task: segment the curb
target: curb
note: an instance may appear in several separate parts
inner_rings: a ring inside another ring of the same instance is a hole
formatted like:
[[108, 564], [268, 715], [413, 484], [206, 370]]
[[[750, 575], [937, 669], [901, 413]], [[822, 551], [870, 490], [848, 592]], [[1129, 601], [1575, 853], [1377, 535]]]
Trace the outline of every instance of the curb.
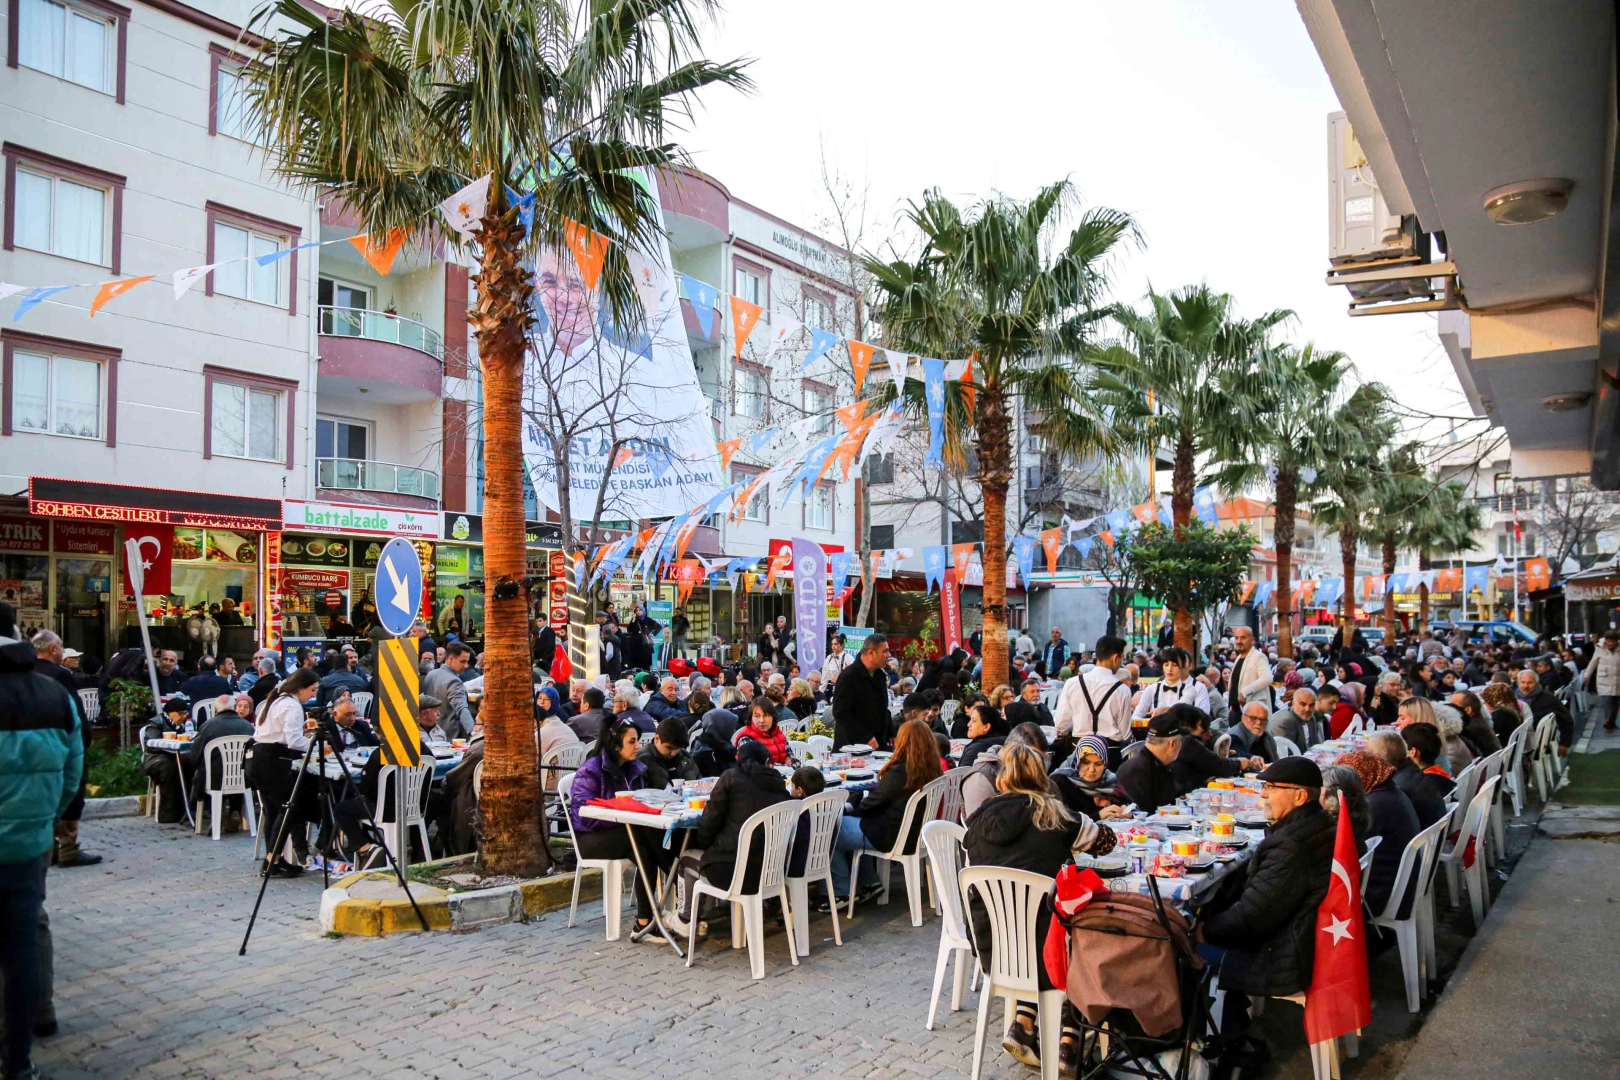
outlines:
[[81, 820], [90, 820], [119, 817], [142, 816], [146, 796], [124, 796], [126, 797], [86, 798]]
[[[496, 888], [453, 893], [427, 892], [428, 885], [412, 890], [429, 930], [468, 932], [488, 926], [525, 921], [546, 912], [569, 907], [575, 877], [570, 872]], [[319, 916], [322, 932], [347, 936], [379, 937], [394, 933], [419, 932], [423, 929], [410, 900], [351, 897], [349, 887], [366, 879], [392, 880], [392, 874], [368, 871], [348, 875], [323, 892]], [[601, 899], [601, 872], [590, 869], [581, 882], [580, 901]]]

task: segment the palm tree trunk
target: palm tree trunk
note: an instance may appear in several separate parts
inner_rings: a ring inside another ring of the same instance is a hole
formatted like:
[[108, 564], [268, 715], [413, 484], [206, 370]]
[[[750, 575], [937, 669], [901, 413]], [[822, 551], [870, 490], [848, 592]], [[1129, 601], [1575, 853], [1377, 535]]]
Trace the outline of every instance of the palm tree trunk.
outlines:
[[[1429, 590], [1426, 582], [1419, 582], [1419, 594], [1420, 604], [1418, 633], [1425, 633], [1429, 624], [1430, 612], [1430, 603]], [[1425, 572], [1432, 567], [1432, 561], [1427, 552], [1419, 551], [1419, 570]]]
[[[539, 830], [539, 774], [527, 639], [527, 606], [522, 583], [526, 575], [521, 436], [523, 362], [532, 285], [518, 258], [524, 228], [495, 205], [481, 223], [481, 268], [475, 279], [477, 302], [468, 319], [478, 339], [482, 374], [485, 471], [483, 514], [486, 593], [484, 670], [486, 687], [481, 713], [485, 750], [480, 805], [484, 831], [480, 851], [482, 869], [492, 874], [532, 877], [545, 873], [548, 861]], [[500, 596], [499, 585], [517, 585], [511, 596]]]
[[1291, 580], [1292, 572], [1292, 558], [1298, 490], [1298, 475], [1295, 467], [1280, 467], [1275, 483], [1274, 532], [1278, 580], [1274, 591], [1278, 615], [1278, 656], [1292, 658], [1292, 621], [1293, 593]]
[[1356, 607], [1354, 593], [1354, 576], [1357, 556], [1356, 551], [1359, 540], [1359, 529], [1352, 524], [1347, 524], [1341, 528], [1340, 538], [1341, 544], [1341, 565], [1343, 585], [1342, 611], [1349, 627], [1353, 632], [1356, 613]]
[[[1192, 437], [1183, 434], [1177, 441], [1173, 465], [1171, 499], [1171, 508], [1174, 536], [1177, 541], [1184, 540], [1186, 527], [1191, 517], [1196, 470], [1195, 449]], [[1174, 603], [1172, 607], [1173, 615], [1174, 642], [1177, 648], [1185, 649], [1196, 655], [1193, 619], [1185, 599]]]
[[1396, 622], [1394, 593], [1390, 586], [1390, 578], [1394, 575], [1397, 558], [1397, 540], [1395, 531], [1391, 529], [1385, 532], [1382, 543], [1382, 572], [1385, 577], [1383, 604], [1383, 620], [1384, 636], [1386, 645], [1393, 645], [1396, 634], [1395, 628]]
[[994, 687], [1007, 683], [1009, 670], [1006, 591], [1007, 544], [1005, 518], [1007, 496], [1011, 481], [1010, 450], [1010, 421], [1004, 396], [999, 385], [986, 384], [980, 391], [976, 425], [980, 470], [979, 480], [983, 501], [983, 668], [980, 685]]

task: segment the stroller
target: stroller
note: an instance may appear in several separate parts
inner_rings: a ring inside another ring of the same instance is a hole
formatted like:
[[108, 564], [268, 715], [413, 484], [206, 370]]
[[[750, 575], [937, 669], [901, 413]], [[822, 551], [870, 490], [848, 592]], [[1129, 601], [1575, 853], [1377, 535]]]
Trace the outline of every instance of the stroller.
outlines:
[[1080, 1032], [1078, 1080], [1105, 1077], [1143, 1077], [1152, 1080], [1202, 1080], [1210, 1071], [1201, 1051], [1208, 1028], [1208, 1001], [1203, 985], [1202, 962], [1193, 950], [1193, 928], [1186, 918], [1162, 902], [1154, 877], [1147, 878], [1150, 894], [1110, 893], [1096, 898], [1070, 918], [1054, 915], [1069, 933], [1069, 960], [1065, 990]]

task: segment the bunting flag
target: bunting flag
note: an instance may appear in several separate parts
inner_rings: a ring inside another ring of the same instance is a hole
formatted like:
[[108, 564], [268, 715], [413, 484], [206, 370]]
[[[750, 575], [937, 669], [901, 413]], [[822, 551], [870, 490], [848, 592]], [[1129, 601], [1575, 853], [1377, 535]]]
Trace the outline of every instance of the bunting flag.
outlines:
[[347, 239], [380, 276], [387, 276], [408, 236], [408, 229], [396, 228], [389, 232], [385, 241], [379, 244], [375, 242], [370, 234], [360, 234]]
[[1339, 600], [1344, 590], [1344, 582], [1342, 578], [1329, 578], [1318, 581], [1317, 602], [1322, 606], [1331, 606]]
[[1415, 575], [1409, 572], [1401, 572], [1388, 576], [1387, 589], [1397, 595], [1406, 594], [1413, 591]]
[[1364, 601], [1375, 601], [1383, 599], [1388, 579], [1388, 575], [1369, 575], [1362, 578], [1363, 587], [1362, 593]]
[[970, 542], [951, 545], [952, 560], [956, 579], [959, 582], [965, 582], [975, 548], [977, 543]]
[[1479, 588], [1482, 599], [1488, 587], [1490, 568], [1484, 565], [1466, 567], [1464, 578], [1465, 596], [1471, 597], [1474, 590]]
[[0, 300], [3, 300], [19, 293], [26, 291], [29, 287], [0, 281]]
[[852, 339], [848, 339], [848, 347], [851, 358], [854, 381], [854, 391], [856, 395], [861, 394], [874, 352], [874, 346]]
[[841, 407], [835, 410], [835, 414], [846, 432], [854, 433], [863, 421], [869, 402], [863, 399], [846, 406]]
[[1505, 575], [1513, 572], [1513, 566], [1505, 556], [1499, 555], [1492, 567], [1493, 571], [1499, 575]]
[[12, 322], [19, 321], [22, 317], [39, 304], [51, 296], [75, 287], [71, 285], [38, 287], [30, 290], [19, 304], [14, 314]]
[[627, 256], [632, 278], [635, 283], [645, 314], [646, 320], [650, 325], [658, 320], [665, 308], [665, 300], [672, 283], [669, 272], [662, 263], [638, 251], [629, 251]]
[[[734, 356], [741, 360], [744, 347], [760, 318], [763, 311], [762, 307], [732, 294], [730, 300], [735, 348]], [[857, 383], [857, 394], [860, 389]]]
[[848, 481], [851, 467], [859, 457], [864, 443], [871, 429], [875, 426], [877, 417], [860, 420], [856, 426], [841, 438], [823, 465], [817, 477], [818, 483], [835, 463], [841, 466], [841, 480]]
[[694, 513], [686, 523], [677, 531], [672, 560], [678, 563], [685, 558], [687, 548], [697, 529], [705, 521], [705, 516]]
[[251, 257], [260, 266], [268, 266], [289, 256], [295, 252], [323, 246], [324, 241], [316, 240], [285, 248], [281, 248], [265, 254]]
[[828, 557], [830, 582], [836, 588], [842, 588], [847, 581], [851, 561], [853, 556], [851, 552], [829, 552]]
[[763, 364], [769, 366], [776, 353], [785, 343], [788, 338], [797, 334], [803, 327], [803, 323], [795, 319], [789, 318], [783, 318], [775, 323]]
[[1019, 535], [1012, 538], [1012, 545], [1016, 558], [1018, 572], [1026, 590], [1030, 587], [1030, 581], [1033, 570], [1036, 542], [1034, 538], [1023, 535]]
[[977, 387], [974, 381], [973, 363], [979, 358], [976, 352], [969, 356], [960, 377], [962, 394], [970, 412], [976, 408], [976, 401]]
[[1167, 494], [1159, 498], [1158, 520], [1165, 528], [1172, 528], [1174, 521], [1171, 497]]
[[781, 432], [779, 428], [769, 428], [755, 433], [749, 437], [749, 453], [759, 455], [765, 447]]
[[744, 440], [740, 438], [722, 441], [717, 443], [722, 469], [728, 468], [733, 457]]
[[870, 572], [874, 582], [878, 575], [882, 562], [884, 550], [880, 549], [871, 551], [869, 556], [870, 564]]
[[1152, 523], [1158, 515], [1158, 508], [1152, 500], [1131, 507], [1131, 514], [1136, 524], [1135, 528]]
[[1099, 534], [1098, 538], [1102, 540], [1107, 547], [1111, 549], [1114, 548], [1116, 542], [1114, 534], [1112, 530], [1105, 530]]
[[[1092, 537], [1083, 537], [1073, 542], [1082, 559], [1088, 558], [1096, 539]], [[1109, 536], [1111, 543], [1111, 534], [1105, 534]]]
[[642, 530], [636, 535], [632, 547], [632, 552], [639, 552], [643, 550], [654, 534], [656, 530], [652, 528]]
[[754, 573], [746, 573], [742, 575], [743, 592], [746, 594], [751, 592], [757, 584], [758, 579], [758, 575]]
[[1056, 574], [1058, 560], [1064, 545], [1061, 539], [1062, 529], [1058, 527], [1041, 531], [1039, 535], [1042, 548], [1045, 554], [1049, 574]]
[[216, 263], [179, 270], [173, 273], [173, 290], [176, 301], [181, 299], [199, 279], [212, 271], [221, 264]]
[[137, 277], [121, 279], [107, 282], [101, 285], [91, 302], [89, 310], [90, 317], [94, 317], [101, 307], [114, 298], [142, 283], [152, 280], [155, 275], [145, 275]]
[[573, 556], [576, 591], [583, 592], [585, 587], [586, 573], [586, 565], [585, 556], [582, 551], [574, 551]]
[[1533, 558], [1525, 561], [1525, 581], [1527, 591], [1535, 591], [1547, 589], [1551, 584], [1551, 576], [1550, 565], [1545, 558]]
[[594, 291], [601, 277], [609, 244], [608, 238], [573, 220], [565, 223], [565, 234], [567, 245], [573, 256], [587, 289]]
[[1106, 514], [1106, 520], [1108, 524], [1108, 531], [1117, 535], [1123, 535], [1129, 531], [1133, 520], [1129, 511], [1123, 510], [1116, 510]]
[[884, 412], [875, 422], [864, 447], [863, 458], [875, 454], [887, 454], [891, 452], [893, 442], [903, 434], [904, 424], [903, 412], [892, 409]]
[[1303, 607], [1310, 604], [1316, 592], [1319, 582], [1315, 579], [1306, 579], [1299, 582], [1298, 597], [1298, 604]]
[[930, 437], [924, 466], [943, 467], [942, 453], [943, 447], [945, 398], [944, 385], [944, 361], [925, 357], [922, 361]]
[[943, 592], [947, 549], [945, 545], [930, 545], [923, 547], [924, 572], [925, 576], [925, 592], [932, 592], [936, 584]]
[[766, 584], [767, 591], [773, 588], [780, 572], [790, 568], [792, 564], [792, 547], [785, 547], [781, 553], [771, 559], [767, 569]]
[[1417, 584], [1422, 587], [1427, 589], [1433, 592], [1436, 573], [1434, 570], [1420, 570], [1416, 576]]
[[1442, 592], [1455, 592], [1461, 589], [1463, 580], [1463, 572], [1461, 568], [1445, 568], [1437, 571], [1435, 575], [1435, 590]]
[[811, 340], [809, 349], [800, 366], [801, 371], [807, 370], [813, 363], [825, 355], [838, 341], [842, 340], [840, 336], [819, 328], [811, 327]]
[[472, 242], [474, 238], [473, 234], [479, 227], [486, 208], [491, 175], [487, 175], [470, 183], [440, 204], [439, 209], [445, 224], [465, 241]]
[[692, 308], [699, 329], [705, 339], [712, 339], [715, 314], [715, 306], [718, 296], [718, 291], [715, 287], [683, 273], [678, 275]]
[[724, 572], [729, 586], [733, 589], [737, 588], [738, 578], [742, 573], [754, 564], [756, 560], [746, 557], [737, 557], [729, 560], [726, 565]]
[[1218, 514], [1214, 485], [1206, 485], [1195, 490], [1193, 497], [1193, 511], [1202, 523], [1213, 528], [1218, 524]]
[[885, 356], [894, 381], [897, 398], [903, 397], [907, 375], [908, 355], [893, 349], [885, 349]]
[[1238, 603], [1243, 604], [1248, 603], [1255, 592], [1257, 583], [1250, 581], [1245, 581], [1239, 583], [1238, 598]]
[[1274, 591], [1275, 583], [1271, 581], [1260, 582], [1255, 591], [1254, 604], [1257, 609], [1262, 609], [1269, 603]]

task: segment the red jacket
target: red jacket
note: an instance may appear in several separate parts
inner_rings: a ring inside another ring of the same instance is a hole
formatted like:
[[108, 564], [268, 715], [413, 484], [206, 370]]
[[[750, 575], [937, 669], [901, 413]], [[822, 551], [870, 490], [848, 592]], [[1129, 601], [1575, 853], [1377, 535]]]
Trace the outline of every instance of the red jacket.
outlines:
[[1352, 720], [1357, 714], [1357, 710], [1347, 702], [1341, 701], [1335, 708], [1329, 718], [1329, 737], [1335, 739], [1340, 738]]
[[732, 740], [733, 746], [739, 746], [743, 739], [753, 739], [761, 743], [768, 751], [774, 764], [785, 765], [790, 762], [786, 733], [778, 724], [767, 733], [758, 728], [751, 722], [737, 731]]

